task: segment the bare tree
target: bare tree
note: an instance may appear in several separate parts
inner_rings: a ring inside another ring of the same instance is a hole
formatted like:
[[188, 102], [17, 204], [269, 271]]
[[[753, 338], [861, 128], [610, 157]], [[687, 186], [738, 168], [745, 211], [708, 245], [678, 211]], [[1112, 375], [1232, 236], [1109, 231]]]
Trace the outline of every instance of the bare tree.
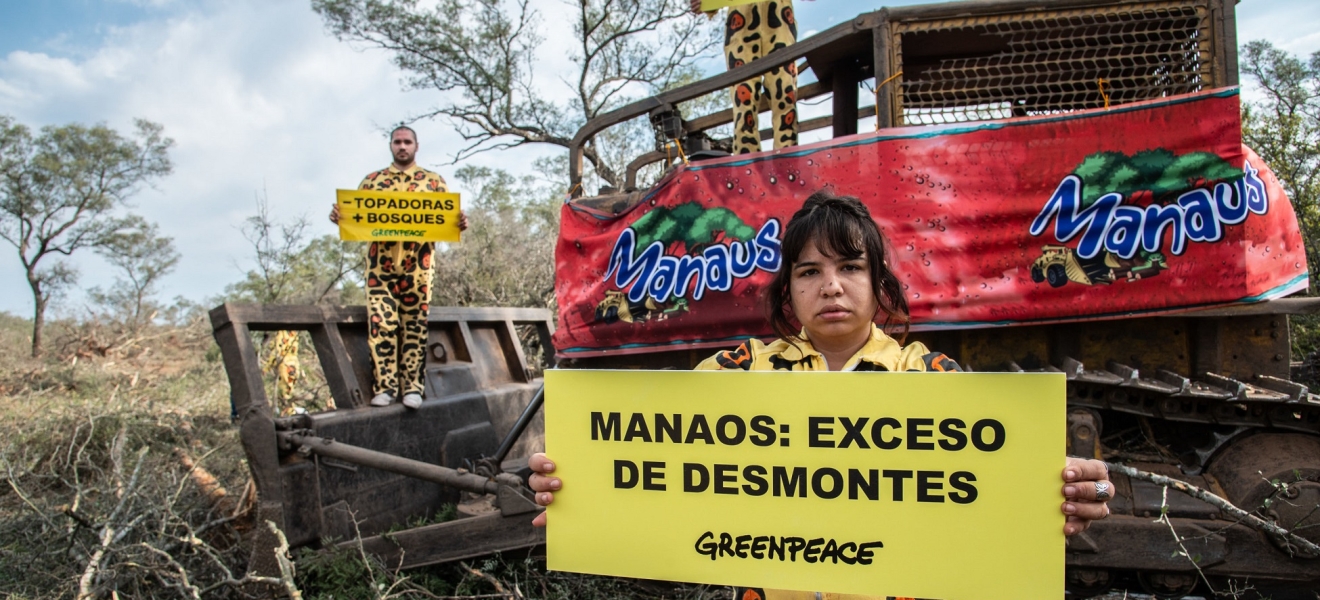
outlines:
[[0, 237], [16, 248], [34, 299], [32, 356], [40, 356], [45, 313], [53, 295], [76, 280], [76, 272], [59, 260], [82, 248], [103, 246], [135, 221], [116, 214], [142, 186], [172, 171], [167, 152], [173, 141], [162, 136], [162, 126], [142, 120], [136, 121], [136, 135], [131, 139], [102, 124], [90, 127], [78, 124], [43, 128], [35, 138], [28, 128], [0, 115]]
[[279, 304], [335, 302], [342, 303], [362, 302], [362, 287], [361, 275], [365, 268], [363, 243], [343, 242], [331, 235], [309, 239], [307, 218], [302, 217], [280, 222], [270, 215], [267, 199], [264, 193], [257, 198], [257, 212], [245, 221], [241, 231], [252, 246], [254, 262], [242, 280], [227, 287], [225, 296], [244, 301]]
[[[635, 98], [665, 89], [694, 72], [696, 59], [711, 52], [718, 43], [718, 27], [689, 11], [689, 0], [565, 0], [557, 16], [572, 23], [574, 37], [570, 55], [576, 71], [558, 78], [534, 25], [543, 18], [524, 0], [441, 0], [428, 9], [415, 0], [312, 0], [312, 5], [339, 39], [364, 43], [393, 52], [395, 62], [406, 74], [408, 87], [447, 92], [438, 106], [419, 118], [445, 117], [452, 121], [468, 144], [453, 157], [457, 161], [483, 151], [540, 143], [567, 147], [578, 128], [584, 123]], [[599, 139], [583, 150], [598, 176], [610, 185], [619, 186], [621, 165], [609, 159], [613, 153], [596, 145], [609, 143]]]
[[108, 241], [96, 249], [110, 264], [118, 268], [122, 274], [107, 291], [93, 290], [90, 295], [100, 303], [123, 315], [130, 331], [135, 332], [152, 319], [148, 311], [155, 312], [150, 300], [156, 291], [156, 286], [160, 279], [174, 269], [180, 257], [172, 242], [172, 238], [160, 236], [157, 226], [138, 217], [130, 217], [128, 228], [109, 237]]

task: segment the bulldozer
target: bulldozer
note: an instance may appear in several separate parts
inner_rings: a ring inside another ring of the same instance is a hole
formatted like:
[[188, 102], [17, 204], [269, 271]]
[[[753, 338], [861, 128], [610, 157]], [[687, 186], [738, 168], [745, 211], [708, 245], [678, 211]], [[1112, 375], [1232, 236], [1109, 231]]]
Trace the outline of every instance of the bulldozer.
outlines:
[[1087, 260], [1078, 258], [1074, 249], [1068, 247], [1047, 245], [1042, 247], [1042, 256], [1032, 263], [1030, 274], [1032, 280], [1038, 283], [1046, 281], [1053, 287], [1060, 287], [1070, 282], [1086, 285], [1108, 285], [1122, 278], [1128, 281], [1135, 281], [1141, 278], [1157, 275], [1161, 271], [1167, 269], [1167, 264], [1162, 254], [1154, 253], [1141, 263], [1126, 262], [1110, 253]]
[[[818, 188], [861, 198], [891, 242], [890, 266], [901, 277], [912, 311], [910, 340], [918, 340], [976, 371], [1061, 371], [1067, 376], [1068, 452], [1183, 479], [1314, 540], [1320, 508], [1320, 398], [1291, 378], [1289, 316], [1315, 313], [1320, 301], [1294, 295], [1308, 285], [1297, 222], [1281, 190], [1267, 184], [1277, 235], [1267, 240], [1196, 235], [1205, 222], [1173, 221], [1194, 211], [1194, 200], [1251, 180], [1274, 181], [1258, 157], [1240, 145], [1234, 1], [990, 0], [898, 7], [867, 13], [736, 69], [617, 109], [584, 125], [570, 148], [571, 185], [589, 184], [583, 149], [601, 132], [642, 117], [654, 124], [658, 145], [627, 165], [624, 184], [577, 196], [564, 206], [557, 258], [559, 320], [554, 341], [561, 368], [690, 368], [717, 349], [733, 347], [745, 337], [771, 337], [756, 296], [769, 277], [759, 264], [740, 269], [738, 257], [773, 255], [776, 229]], [[1320, 562], [1284, 541], [1244, 526], [1211, 505], [1142, 480], [1116, 475], [1113, 515], [1068, 541], [1066, 582], [1070, 596], [1082, 599], [1117, 587], [1167, 598], [1249, 588], [1280, 598], [1320, 588]], [[798, 110], [803, 145], [729, 157], [729, 111], [686, 118], [681, 104], [792, 63], [799, 67]], [[664, 322], [626, 325], [592, 319], [593, 300], [611, 292], [636, 303], [648, 297], [689, 297], [688, 312]], [[741, 219], [717, 245], [691, 221], [669, 217], [664, 230], [694, 233], [660, 236], [646, 214], [731, 208]], [[1205, 120], [1168, 118], [1213, 97], [1226, 101], [1213, 134], [1184, 145], [1177, 136]], [[1110, 175], [1172, 168], [1175, 163], [1191, 169], [1165, 180], [1173, 186], [1116, 184]], [[1267, 247], [1283, 255], [1254, 271], [1258, 289], [1233, 288], [1232, 277]], [[1249, 222], [1241, 196], [1223, 236]], [[1211, 262], [1195, 254], [1219, 243], [1229, 252]], [[1152, 120], [1135, 115], [1168, 110]]]
[[[754, 62], [615, 109], [586, 123], [571, 142], [569, 169], [573, 196], [565, 203], [556, 257], [558, 314], [536, 309], [431, 308], [424, 403], [418, 411], [365, 406], [371, 379], [364, 308], [223, 305], [211, 312], [263, 518], [278, 525], [292, 547], [342, 543], [357, 536], [392, 568], [408, 568], [544, 544], [544, 533], [533, 528], [525, 457], [542, 446], [540, 368], [684, 369], [748, 336], [770, 337], [755, 296], [773, 270], [783, 210], [824, 184], [863, 197], [895, 247], [899, 273], [912, 274], [910, 336], [977, 371], [1061, 371], [1067, 376], [1068, 453], [1113, 461], [1192, 483], [1315, 541], [1320, 534], [1320, 398], [1293, 380], [1289, 317], [1320, 312], [1320, 300], [1293, 295], [1309, 284], [1295, 216], [1265, 164], [1239, 143], [1234, 0], [978, 0], [881, 9], [826, 29]], [[1213, 505], [1116, 473], [1113, 515], [1067, 543], [1067, 594], [1080, 599], [1120, 588], [1172, 598], [1227, 589], [1284, 597], [1320, 589], [1320, 557], [1237, 522]], [[932, 159], [971, 161], [966, 173], [1037, 152], [1070, 152], [1069, 127], [1095, 127], [1102, 141], [1114, 135], [1160, 136], [1160, 128], [1108, 124], [1207, 106], [1212, 149], [1184, 145], [1162, 154], [1076, 153], [1075, 184], [1024, 167], [1005, 185], [1004, 198], [1040, 203], [1060, 199], [1037, 234], [1016, 233], [976, 212], [955, 216], [949, 206], [996, 206], [933, 173]], [[791, 63], [803, 74], [796, 100], [820, 113], [798, 120], [804, 146], [728, 157], [731, 109], [687, 118], [679, 105]], [[283, 417], [274, 414], [262, 383], [253, 331], [308, 330], [337, 410]], [[601, 132], [643, 118], [656, 129], [657, 146], [628, 163], [622, 180], [591, 193], [584, 151]], [[1095, 185], [1093, 159], [1188, 173], [1168, 189], [1091, 197], [1080, 188]], [[1099, 210], [1153, 215], [1147, 248], [1109, 229], [1089, 232]], [[976, 272], [934, 261], [990, 251], [1015, 245], [1014, 260]], [[715, 231], [681, 220], [685, 203], [708, 213], [717, 203], [740, 213]], [[662, 207], [686, 237], [663, 238], [629, 227]], [[398, 525], [433, 516], [446, 503], [458, 503], [460, 519], [398, 530]], [[274, 540], [257, 540], [250, 568], [272, 573]], [[1072, 236], [1058, 234], [1069, 189], [1076, 192]], [[1205, 269], [1237, 274], [1240, 285], [1208, 278]], [[683, 308], [660, 318], [639, 318], [680, 300]], [[1223, 265], [1195, 259], [1211, 247]], [[1221, 217], [1218, 226], [1194, 214], [1203, 209]], [[1018, 146], [1004, 147], [1004, 132], [1017, 132]]]

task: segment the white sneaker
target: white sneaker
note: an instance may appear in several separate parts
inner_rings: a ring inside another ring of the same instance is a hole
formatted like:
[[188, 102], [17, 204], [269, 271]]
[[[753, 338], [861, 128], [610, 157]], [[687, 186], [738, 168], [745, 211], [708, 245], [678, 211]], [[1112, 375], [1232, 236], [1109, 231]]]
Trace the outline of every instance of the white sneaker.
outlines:
[[412, 409], [416, 409], [420, 407], [422, 403], [422, 395], [412, 392], [404, 395], [402, 399], [402, 404], [406, 407]]
[[390, 405], [394, 401], [394, 397], [389, 392], [382, 392], [373, 397], [370, 402], [370, 406], [383, 407]]

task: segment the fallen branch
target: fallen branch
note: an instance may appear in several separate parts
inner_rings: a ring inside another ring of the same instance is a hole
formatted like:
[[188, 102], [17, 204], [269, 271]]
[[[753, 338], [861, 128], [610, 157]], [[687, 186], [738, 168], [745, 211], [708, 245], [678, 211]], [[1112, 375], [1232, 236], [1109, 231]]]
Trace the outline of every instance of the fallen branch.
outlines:
[[148, 552], [157, 556], [178, 573], [179, 581], [177, 584], [172, 584], [161, 578], [162, 583], [175, 587], [181, 592], [186, 592], [186, 596], [198, 600], [201, 598], [201, 590], [190, 582], [188, 570], [181, 564], [169, 553], [145, 543], [140, 543], [137, 545]]
[[431, 600], [476, 600], [500, 598], [515, 598], [513, 594], [504, 593], [472, 595], [456, 596], [442, 596], [434, 594], [422, 589], [410, 589], [409, 593], [419, 594]]
[[203, 467], [184, 450], [176, 447], [173, 451], [178, 462], [187, 469], [188, 476], [207, 500], [210, 506], [221, 514], [232, 514], [236, 504], [226, 489], [211, 472]]
[[[1110, 472], [1121, 473], [1131, 478], [1142, 480], [1179, 491], [1213, 506], [1236, 519], [1241, 523], [1259, 531], [1282, 537], [1288, 544], [1296, 546], [1313, 555], [1320, 555], [1320, 546], [1285, 529], [1237, 507], [1225, 499], [1189, 483], [1169, 477], [1136, 469], [1125, 465], [1106, 462]], [[1287, 548], [1291, 555], [1293, 549]]]
[[498, 579], [490, 575], [472, 567], [465, 563], [461, 563], [461, 566], [469, 573], [490, 583], [496, 590], [498, 594], [494, 597], [503, 597], [521, 599], [521, 594], [514, 592], [510, 593]]
[[67, 504], [57, 507], [57, 510], [69, 517], [83, 527], [90, 529], [96, 529], [95, 524], [91, 520], [77, 512], [75, 508]]
[[[123, 497], [125, 491], [123, 477], [123, 453], [127, 438], [127, 424], [123, 424], [120, 429], [114, 440], [110, 449], [110, 454], [113, 471], [113, 477], [116, 489], [116, 498], [118, 499]], [[76, 513], [76, 504], [73, 508]]]
[[1210, 582], [1206, 577], [1197, 560], [1187, 548], [1184, 543], [1184, 538], [1180, 536], [1175, 529], [1168, 515], [1168, 485], [1162, 488], [1162, 500], [1160, 516], [1156, 521], [1164, 523], [1168, 527], [1175, 542], [1180, 548], [1179, 554], [1188, 559], [1196, 570], [1202, 581], [1209, 590], [1214, 594], [1214, 589]]
[[243, 491], [231, 514], [231, 516], [237, 519], [244, 519], [254, 513], [256, 508], [256, 487], [253, 479], [249, 476]]
[[117, 528], [115, 524], [128, 505], [137, 487], [142, 467], [148, 452], [148, 447], [144, 446], [138, 452], [137, 462], [124, 494], [120, 497], [119, 502], [107, 520], [100, 534], [100, 545], [93, 553], [79, 581], [77, 600], [84, 600], [93, 597], [94, 585], [107, 554], [113, 544], [121, 540], [146, 517], [146, 514], [140, 514], [123, 526]]
[[285, 591], [289, 596], [291, 600], [302, 600], [302, 596], [296, 585], [294, 578], [295, 568], [289, 556], [289, 543], [285, 535], [273, 521], [267, 520], [266, 524], [276, 537], [279, 543], [275, 550], [275, 555], [281, 575], [280, 580]]
[[54, 522], [29, 499], [18, 486], [11, 475], [6, 481], [20, 499], [34, 512], [40, 517], [52, 528], [56, 528]]

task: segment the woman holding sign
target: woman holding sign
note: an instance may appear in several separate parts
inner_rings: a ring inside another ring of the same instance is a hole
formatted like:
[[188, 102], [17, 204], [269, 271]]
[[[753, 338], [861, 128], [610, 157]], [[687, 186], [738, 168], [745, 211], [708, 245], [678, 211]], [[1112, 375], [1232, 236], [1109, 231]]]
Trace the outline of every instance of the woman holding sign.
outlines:
[[[898, 279], [887, 265], [884, 239], [866, 207], [858, 199], [819, 192], [808, 198], [786, 227], [782, 247], [784, 265], [764, 292], [770, 322], [779, 339], [767, 345], [753, 338], [733, 350], [721, 352], [697, 365], [700, 370], [878, 371], [959, 371], [953, 360], [916, 342], [905, 346], [885, 333], [889, 327], [901, 327], [905, 339], [909, 319], [908, 306]], [[1085, 530], [1091, 521], [1107, 517], [1112, 488], [1104, 462], [1069, 457], [1062, 475], [1064, 533], [1069, 536]], [[548, 506], [564, 483], [552, 474], [556, 467], [543, 453], [533, 455], [528, 464], [535, 473], [529, 479], [539, 505]], [[547, 516], [542, 512], [532, 523], [543, 527]]]

